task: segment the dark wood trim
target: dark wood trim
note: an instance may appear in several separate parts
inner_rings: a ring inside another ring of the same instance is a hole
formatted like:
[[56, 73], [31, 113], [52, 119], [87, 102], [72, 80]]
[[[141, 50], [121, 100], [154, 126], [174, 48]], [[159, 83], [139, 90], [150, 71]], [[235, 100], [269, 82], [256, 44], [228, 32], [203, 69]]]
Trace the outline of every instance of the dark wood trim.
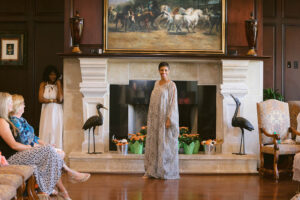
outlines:
[[204, 59], [235, 59], [240, 60], [238, 59], [247, 60], [263, 60], [268, 59], [271, 57], [269, 56], [238, 56], [218, 55], [210, 55], [190, 54], [111, 54], [107, 53], [103, 54], [84, 54], [64, 53], [57, 53], [58, 56], [65, 57], [81, 57], [102, 58], [130, 58], [134, 57], [139, 58], [179, 58]]
[[[272, 27], [274, 29], [273, 32], [273, 48], [274, 46], [272, 54], [273, 64], [273, 85], [272, 83], [273, 89], [277, 88], [276, 82], [276, 78], [277, 72], [276, 73], [277, 65], [276, 53], [277, 47], [276, 49], [277, 43], [277, 38], [276, 40], [277, 34], [277, 28], [276, 24], [270, 23], [265, 23], [264, 22], [263, 27]], [[269, 56], [271, 56], [270, 54]]]
[[73, 15], [73, 0], [65, 0], [65, 11], [64, 20], [65, 24], [64, 25], [64, 52], [68, 53], [71, 52], [71, 34], [70, 29], [69, 20]]
[[65, 14], [62, 12], [55, 12], [51, 11], [47, 12], [39, 12], [37, 8], [38, 2], [38, 0], [36, 0], [35, 3], [35, 15], [38, 16], [62, 16]]
[[274, 28], [273, 42], [273, 46], [276, 48], [273, 48], [273, 64], [274, 62], [273, 67], [273, 87], [274, 87], [273, 89], [277, 88], [276, 82], [277, 68], [277, 61], [276, 57], [277, 51], [276, 45], [277, 47], [277, 39], [276, 41], [277, 35], [277, 26], [273, 24], [272, 25]]
[[285, 84], [286, 84], [288, 80], [286, 78], [286, 74], [287, 62], [290, 61], [286, 59], [286, 27], [292, 26], [299, 27], [300, 27], [300, 24], [288, 23], [283, 23], [282, 26], [282, 93], [284, 97], [286, 97]]
[[281, 31], [282, 29], [282, 36], [281, 34], [282, 39], [281, 40], [281, 45], [282, 49], [281, 54], [282, 61], [281, 66], [282, 67], [281, 70], [281, 79], [282, 81], [281, 82], [282, 94], [285, 98], [285, 68], [286, 64], [285, 49], [286, 49], [285, 45], [286, 41], [285, 34], [285, 24], [282, 24]]
[[255, 17], [258, 21], [258, 33], [256, 47], [257, 53], [259, 56], [263, 55], [263, 15], [262, 0], [254, 0], [254, 9]]
[[285, 17], [284, 6], [284, 1], [286, 0], [281, 0], [281, 18], [284, 18]]
[[282, 18], [287, 19], [289, 19], [300, 20], [300, 17], [287, 17], [285, 11], [285, 0], [281, 0], [282, 8]]

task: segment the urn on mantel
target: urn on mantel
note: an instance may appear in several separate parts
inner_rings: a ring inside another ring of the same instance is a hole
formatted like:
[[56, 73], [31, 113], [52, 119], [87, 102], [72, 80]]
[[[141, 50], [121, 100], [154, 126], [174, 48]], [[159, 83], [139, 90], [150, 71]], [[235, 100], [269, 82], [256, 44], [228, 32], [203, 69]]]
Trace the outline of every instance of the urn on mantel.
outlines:
[[79, 47], [79, 46], [81, 39], [83, 31], [83, 29], [84, 19], [79, 16], [79, 12], [77, 10], [76, 13], [74, 17], [70, 18], [70, 22], [71, 34], [73, 47], [72, 48], [72, 53], [78, 53], [78, 54], [82, 53]]
[[254, 17], [253, 13], [251, 11], [250, 19], [245, 21], [246, 30], [246, 34], [249, 48], [247, 55], [252, 56], [257, 56], [257, 54], [255, 50], [256, 43], [257, 39], [258, 25], [257, 21]]

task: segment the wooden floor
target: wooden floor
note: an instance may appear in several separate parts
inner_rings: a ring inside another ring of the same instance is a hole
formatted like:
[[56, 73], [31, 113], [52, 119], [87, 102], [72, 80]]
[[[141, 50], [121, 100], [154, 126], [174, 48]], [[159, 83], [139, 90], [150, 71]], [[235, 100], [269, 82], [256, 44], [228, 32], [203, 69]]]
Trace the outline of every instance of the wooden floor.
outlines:
[[261, 178], [257, 175], [182, 175], [180, 180], [171, 180], [141, 179], [142, 174], [137, 175], [105, 174], [92, 174], [91, 179], [87, 183], [71, 184], [67, 182], [65, 177], [62, 178], [68, 190], [70, 195], [73, 200], [203, 200], [270, 200], [288, 200], [298, 191], [298, 183], [291, 180], [291, 177], [284, 177], [277, 183], [270, 178]]

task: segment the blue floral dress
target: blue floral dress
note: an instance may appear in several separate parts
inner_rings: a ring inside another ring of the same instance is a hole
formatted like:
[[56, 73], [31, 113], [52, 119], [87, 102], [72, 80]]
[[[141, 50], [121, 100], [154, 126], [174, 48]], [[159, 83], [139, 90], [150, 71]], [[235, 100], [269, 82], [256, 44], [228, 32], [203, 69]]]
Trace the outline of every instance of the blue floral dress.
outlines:
[[[34, 175], [38, 185], [42, 192], [44, 192], [48, 194], [52, 193], [54, 188], [61, 176], [63, 166], [64, 162], [60, 155], [56, 152], [55, 148], [49, 145], [34, 147], [30, 149], [18, 152], [9, 157], [8, 163], [12, 165], [27, 165], [34, 166]], [[25, 119], [21, 117], [11, 117], [10, 119], [13, 124], [18, 128], [18, 134], [16, 138], [17, 141], [24, 144], [33, 146], [35, 142], [38, 144], [39, 138], [35, 136], [33, 127], [29, 125]]]
[[28, 145], [34, 146], [34, 142], [35, 143], [39, 144], [38, 140], [40, 139], [39, 137], [35, 136], [33, 127], [30, 125], [28, 123], [24, 118], [20, 117], [20, 118], [13, 116], [11, 117], [10, 118], [11, 122], [13, 123], [18, 130], [18, 135], [16, 139], [19, 142], [23, 144]]

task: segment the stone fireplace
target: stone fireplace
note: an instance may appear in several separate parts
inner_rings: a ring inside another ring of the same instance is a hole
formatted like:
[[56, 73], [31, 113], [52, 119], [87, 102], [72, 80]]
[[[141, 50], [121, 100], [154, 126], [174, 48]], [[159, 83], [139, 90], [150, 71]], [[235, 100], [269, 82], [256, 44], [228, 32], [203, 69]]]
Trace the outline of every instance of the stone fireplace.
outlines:
[[[102, 110], [104, 118], [104, 125], [96, 130], [96, 150], [104, 153], [97, 155], [87, 155], [88, 135], [81, 129], [85, 120], [96, 113], [96, 103], [101, 102], [110, 110], [110, 85], [129, 85], [130, 80], [158, 80], [157, 66], [159, 62], [164, 61], [170, 62], [171, 70], [170, 75], [172, 80], [179, 81], [196, 81], [198, 86], [203, 85], [207, 86], [211, 85], [216, 87], [216, 138], [224, 141], [218, 150], [219, 154], [210, 156], [201, 154], [188, 156], [180, 154], [180, 168], [182, 173], [256, 173], [257, 159], [259, 148], [257, 125], [256, 102], [262, 101], [263, 81], [263, 60], [253, 60], [221, 58], [208, 59], [190, 58], [156, 58], [84, 57], [64, 57], [64, 149], [69, 155], [69, 160], [72, 167], [83, 171], [100, 172], [143, 172], [143, 155], [131, 155], [123, 156], [109, 151], [109, 111]], [[242, 104], [239, 115], [248, 119], [254, 126], [255, 130], [251, 132], [245, 131], [246, 153], [249, 155], [243, 156], [232, 155], [233, 151], [238, 153], [241, 135], [240, 130], [231, 126], [231, 121], [235, 108], [235, 104], [230, 94], [239, 98]], [[112, 162], [118, 162], [123, 169], [116, 167]], [[202, 166], [200, 170], [199, 163]]]
[[[110, 84], [109, 91], [110, 91], [109, 98], [110, 99], [109, 104], [110, 107], [109, 112], [109, 137], [110, 141], [109, 146], [109, 150], [116, 150], [116, 145], [112, 142], [112, 138], [123, 139], [128, 137], [128, 133], [134, 134], [139, 132], [142, 126], [147, 126], [147, 121], [148, 109], [150, 101], [150, 96], [155, 84], [155, 80], [129, 80], [129, 85], [121, 84]], [[174, 80], [177, 87], [178, 95], [179, 122], [179, 126], [188, 127], [191, 133], [201, 133], [200, 139], [216, 139], [216, 86], [210, 85], [197, 85], [198, 81], [180, 81]]]

